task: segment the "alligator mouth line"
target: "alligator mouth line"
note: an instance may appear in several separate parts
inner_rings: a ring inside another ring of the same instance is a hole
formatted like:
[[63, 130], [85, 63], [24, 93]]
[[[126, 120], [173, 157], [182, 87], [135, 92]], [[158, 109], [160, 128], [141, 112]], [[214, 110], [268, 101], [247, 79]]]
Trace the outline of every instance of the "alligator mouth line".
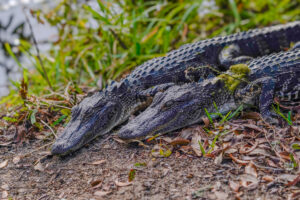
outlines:
[[[167, 122], [169, 123], [163, 124], [158, 126], [148, 134], [144, 136], [139, 137], [140, 139], [144, 139], [147, 135], [151, 135], [152, 137], [155, 133], [158, 134], [159, 134], [159, 131], [164, 129], [165, 128], [170, 124], [177, 119], [178, 119], [178, 117], [180, 113], [177, 113], [173, 119], [169, 121]], [[167, 133], [173, 130], [177, 130], [175, 129], [173, 129], [167, 132], [163, 133], [162, 134], [162, 135]]]

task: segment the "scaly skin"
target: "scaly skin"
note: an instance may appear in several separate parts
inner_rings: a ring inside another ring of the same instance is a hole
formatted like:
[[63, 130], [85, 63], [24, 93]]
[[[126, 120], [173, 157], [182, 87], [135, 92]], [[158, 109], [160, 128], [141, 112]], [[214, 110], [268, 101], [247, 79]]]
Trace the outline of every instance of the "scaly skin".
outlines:
[[[277, 52], [290, 47], [290, 44], [299, 41], [300, 29], [300, 21], [296, 21], [291, 23], [247, 31], [227, 36], [214, 38], [185, 45], [178, 49], [170, 52], [165, 56], [150, 60], [139, 66], [127, 77], [119, 82], [113, 83], [107, 87], [105, 91], [97, 92], [92, 96], [85, 99], [78, 105], [72, 109], [72, 118], [62, 134], [52, 146], [52, 154], [58, 154], [62, 155], [67, 154], [78, 149], [96, 137], [107, 133], [116, 126], [127, 120], [132, 113], [140, 108], [141, 104], [147, 106], [150, 101], [149, 96], [153, 96], [159, 91], [163, 91], [173, 84], [180, 84], [203, 78], [215, 73], [211, 68], [223, 70], [227, 69], [229, 65], [238, 61], [244, 61], [259, 56], [265, 55], [273, 52]], [[226, 49], [229, 45], [234, 45], [234, 47]], [[205, 67], [209, 65], [212, 68]]]
[[125, 139], [143, 138], [144, 136], [160, 133], [166, 133], [202, 121], [202, 117], [206, 117], [205, 108], [211, 113], [216, 112], [213, 102], [216, 104], [220, 112], [225, 114], [232, 110], [237, 109], [242, 103], [246, 106], [258, 106], [263, 118], [272, 122], [273, 117], [270, 111], [274, 96], [283, 95], [290, 96], [289, 93], [294, 93], [299, 89], [300, 77], [300, 49], [295, 49], [289, 51], [275, 54], [252, 60], [248, 65], [251, 71], [247, 78], [248, 83], [242, 82], [235, 91], [228, 90], [224, 80], [218, 77], [206, 80], [200, 83], [191, 83], [180, 86], [175, 86], [171, 87], [165, 92], [156, 94], [152, 104], [147, 109], [119, 130], [119, 137]]

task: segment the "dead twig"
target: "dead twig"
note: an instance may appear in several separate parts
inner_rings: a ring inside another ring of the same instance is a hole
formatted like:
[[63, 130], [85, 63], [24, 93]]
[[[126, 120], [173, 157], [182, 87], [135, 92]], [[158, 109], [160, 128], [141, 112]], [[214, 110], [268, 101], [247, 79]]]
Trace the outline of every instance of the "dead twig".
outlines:
[[45, 122], [42, 120], [41, 121], [46, 127], [50, 129], [56, 140], [57, 138], [57, 136], [54, 131], [51, 127], [52, 126], [50, 126]]
[[23, 10], [25, 17], [27, 23], [28, 23], [31, 35], [32, 35], [33, 42], [37, 52], [37, 57], [40, 63], [45, 77], [48, 85], [53, 92], [53, 88], [50, 81], [49, 80], [47, 73], [42, 60], [40, 54], [40, 53], [36, 39], [34, 34], [33, 29], [26, 12], [24, 7]]

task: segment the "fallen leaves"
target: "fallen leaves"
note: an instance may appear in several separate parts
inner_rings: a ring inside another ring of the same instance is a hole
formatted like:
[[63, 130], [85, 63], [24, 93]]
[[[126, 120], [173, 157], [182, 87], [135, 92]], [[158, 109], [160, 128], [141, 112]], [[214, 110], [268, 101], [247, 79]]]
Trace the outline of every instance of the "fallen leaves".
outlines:
[[13, 159], [13, 163], [16, 164], [18, 164], [20, 162], [21, 158], [21, 156], [15, 156]]
[[94, 192], [94, 195], [100, 197], [106, 196], [107, 195], [111, 193], [111, 191], [98, 191]]
[[91, 163], [88, 164], [92, 165], [98, 165], [106, 163], [106, 160], [97, 160], [99, 161], [95, 161]]
[[8, 160], [5, 160], [1, 162], [0, 165], [0, 169], [5, 168], [8, 164]]
[[98, 186], [102, 184], [102, 180], [96, 180], [94, 181], [93, 181], [90, 183], [93, 188]]
[[120, 187], [124, 187], [127, 186], [132, 185], [132, 182], [123, 182], [115, 181], [116, 186]]
[[238, 182], [234, 181], [231, 181], [230, 179], [229, 184], [230, 188], [235, 192], [238, 192], [240, 187], [240, 184]]
[[248, 174], [249, 174], [257, 178], [258, 177], [257, 170], [254, 164], [252, 164], [254, 163], [250, 161], [249, 163], [245, 168], [245, 173]]
[[2, 197], [0, 198], [5, 199], [8, 197], [8, 192], [7, 191], [3, 191], [2, 193]]
[[300, 182], [300, 173], [296, 178], [288, 183], [287, 186], [294, 186], [298, 183]]
[[34, 167], [35, 170], [42, 172], [44, 171], [44, 167], [43, 166], [39, 161]]

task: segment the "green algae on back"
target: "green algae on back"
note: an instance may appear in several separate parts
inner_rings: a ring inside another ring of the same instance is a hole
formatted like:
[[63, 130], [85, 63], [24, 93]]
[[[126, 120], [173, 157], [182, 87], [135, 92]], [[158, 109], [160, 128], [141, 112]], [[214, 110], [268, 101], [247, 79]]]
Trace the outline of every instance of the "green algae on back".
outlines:
[[246, 64], [235, 64], [237, 65], [232, 65], [229, 70], [232, 73], [230, 74], [222, 74], [218, 76], [218, 78], [224, 81], [225, 85], [229, 91], [234, 92], [235, 90], [244, 78], [249, 74], [251, 70], [249, 68]]
[[245, 76], [249, 74], [251, 70], [250, 69], [246, 64], [235, 64], [237, 65], [232, 65], [229, 70], [234, 74], [245, 75]]

